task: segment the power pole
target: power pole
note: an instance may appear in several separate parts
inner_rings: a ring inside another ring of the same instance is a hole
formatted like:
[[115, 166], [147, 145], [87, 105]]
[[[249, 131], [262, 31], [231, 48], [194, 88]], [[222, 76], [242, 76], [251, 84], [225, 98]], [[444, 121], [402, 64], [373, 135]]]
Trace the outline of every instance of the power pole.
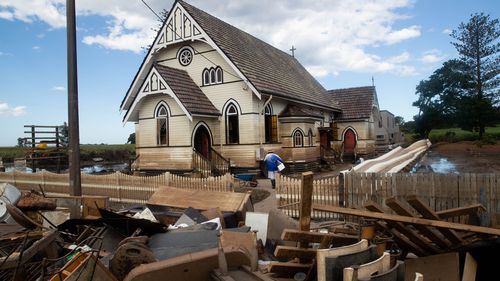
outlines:
[[81, 187], [80, 162], [79, 127], [78, 102], [77, 64], [76, 39], [75, 0], [66, 0], [66, 7], [67, 29], [67, 58], [68, 90], [68, 128], [69, 142], [68, 146], [69, 168], [69, 192], [71, 196], [82, 196]]

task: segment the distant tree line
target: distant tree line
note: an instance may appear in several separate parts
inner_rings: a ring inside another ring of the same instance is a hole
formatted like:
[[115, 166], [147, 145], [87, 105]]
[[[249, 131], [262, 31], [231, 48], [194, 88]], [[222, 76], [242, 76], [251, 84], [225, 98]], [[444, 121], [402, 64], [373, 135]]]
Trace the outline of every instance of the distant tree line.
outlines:
[[499, 101], [500, 61], [499, 51], [500, 47], [500, 27], [498, 19], [490, 19], [490, 15], [479, 14], [473, 14], [467, 23], [462, 23], [451, 33], [452, 41], [459, 55], [459, 59], [452, 59], [447, 61], [426, 80], [421, 81], [416, 88], [417, 100], [412, 104], [419, 108], [419, 114], [414, 117], [414, 121], [405, 123], [403, 129], [412, 129], [421, 137], [427, 137], [433, 128], [459, 127], [465, 130], [478, 132], [480, 140], [485, 132], [485, 127], [498, 124], [500, 119]]

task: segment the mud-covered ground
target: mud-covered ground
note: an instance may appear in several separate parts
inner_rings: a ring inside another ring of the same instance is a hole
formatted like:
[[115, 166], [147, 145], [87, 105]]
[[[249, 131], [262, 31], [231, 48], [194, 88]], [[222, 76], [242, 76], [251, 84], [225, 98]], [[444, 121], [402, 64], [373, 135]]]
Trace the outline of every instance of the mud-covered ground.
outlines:
[[423, 166], [428, 165], [427, 167], [434, 165], [437, 169], [441, 168], [445, 170], [448, 169], [454, 170], [455, 173], [496, 173], [500, 172], [500, 144], [490, 145], [483, 145], [479, 146], [474, 142], [461, 142], [457, 143], [442, 143], [434, 144], [430, 149], [427, 155], [422, 158], [421, 163]]

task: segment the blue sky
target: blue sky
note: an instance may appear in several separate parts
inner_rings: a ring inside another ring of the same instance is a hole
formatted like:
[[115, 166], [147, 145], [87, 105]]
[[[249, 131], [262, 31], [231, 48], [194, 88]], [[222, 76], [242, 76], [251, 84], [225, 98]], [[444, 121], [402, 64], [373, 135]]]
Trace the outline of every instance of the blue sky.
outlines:
[[[419, 81], [425, 79], [446, 60], [457, 57], [449, 32], [468, 20], [471, 13], [484, 12], [494, 18], [499, 18], [500, 2], [488, 0], [443, 0], [439, 1], [385, 0], [376, 1], [348, 0], [337, 1], [321, 0], [268, 1], [264, 0], [193, 0], [188, 2], [242, 29], [286, 52], [293, 44], [297, 49], [295, 55], [327, 89], [332, 89], [371, 85], [373, 76], [381, 108], [410, 120], [419, 111], [410, 104], [416, 99], [415, 88]], [[67, 120], [66, 36], [64, 0], [0, 0], [0, 146], [14, 146], [18, 137], [25, 137], [23, 125], [59, 125]], [[80, 136], [80, 143], [124, 143], [134, 130], [133, 124], [123, 124], [119, 106], [145, 54], [142, 48], [152, 43], [155, 34], [152, 30], [158, 26], [157, 19], [140, 0], [76, 0], [77, 13], [78, 69]], [[172, 1], [158, 0], [145, 0], [157, 12], [171, 7]]]

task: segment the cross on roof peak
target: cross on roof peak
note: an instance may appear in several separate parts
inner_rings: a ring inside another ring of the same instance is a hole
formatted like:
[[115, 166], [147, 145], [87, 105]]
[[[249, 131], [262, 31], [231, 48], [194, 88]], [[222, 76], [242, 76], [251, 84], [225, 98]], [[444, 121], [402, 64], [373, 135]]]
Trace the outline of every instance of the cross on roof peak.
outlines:
[[292, 48], [290, 50], [292, 53], [292, 57], [294, 57], [294, 53], [296, 49], [297, 50], [292, 44]]

